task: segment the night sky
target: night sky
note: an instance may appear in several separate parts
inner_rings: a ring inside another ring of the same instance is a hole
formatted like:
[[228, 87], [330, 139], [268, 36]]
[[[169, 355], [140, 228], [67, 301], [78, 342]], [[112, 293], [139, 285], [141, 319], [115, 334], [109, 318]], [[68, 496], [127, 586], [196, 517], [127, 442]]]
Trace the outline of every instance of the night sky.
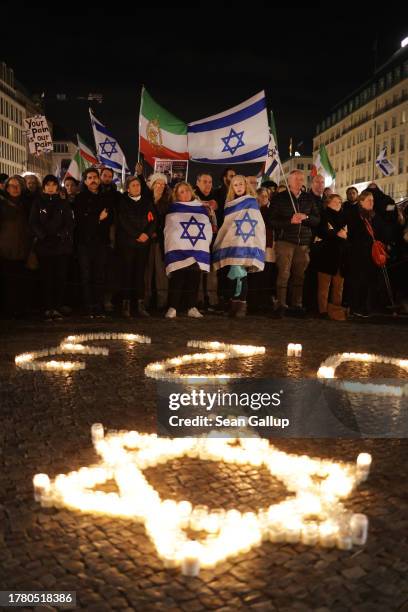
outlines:
[[[374, 44], [377, 39], [377, 67], [400, 47], [400, 42], [408, 33], [408, 20], [402, 8], [386, 14], [397, 3], [390, 3], [383, 9], [374, 9], [374, 3], [310, 3], [309, 10], [295, 8], [295, 3], [283, 14], [277, 2], [248, 3], [248, 8], [234, 9], [234, 3], [196, 2], [189, 8], [184, 3], [151, 4], [151, 9], [140, 10], [136, 16], [114, 14], [114, 3], [106, 11], [95, 4], [93, 12], [82, 12], [79, 4], [80, 18], [65, 14], [39, 18], [37, 27], [33, 29], [32, 11], [18, 17], [11, 28], [4, 10], [1, 40], [2, 58], [14, 69], [16, 78], [34, 93], [46, 93], [46, 115], [70, 134], [80, 133], [89, 144], [93, 145], [88, 112], [88, 101], [75, 99], [94, 91], [104, 94], [104, 104], [92, 104], [96, 116], [110, 128], [124, 150], [131, 168], [135, 164], [138, 144], [137, 135], [140, 94], [142, 83], [160, 104], [185, 121], [197, 120], [238, 104], [262, 89], [266, 90], [268, 107], [274, 111], [281, 157], [287, 158], [289, 139], [292, 135], [294, 145], [304, 142], [298, 149], [302, 153], [310, 153], [316, 124], [330, 112], [331, 107], [372, 75], [374, 67]], [[67, 93], [67, 102], [55, 102], [56, 93]], [[214, 176], [219, 176], [221, 169], [214, 166]], [[251, 167], [247, 165], [244, 173], [249, 174]], [[42, 26], [45, 36], [38, 36]]]

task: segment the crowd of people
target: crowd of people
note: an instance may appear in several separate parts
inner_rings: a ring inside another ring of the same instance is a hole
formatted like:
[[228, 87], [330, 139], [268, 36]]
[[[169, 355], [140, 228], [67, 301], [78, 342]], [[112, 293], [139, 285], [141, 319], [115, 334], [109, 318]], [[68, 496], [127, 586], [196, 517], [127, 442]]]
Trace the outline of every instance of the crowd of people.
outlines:
[[40, 182], [36, 175], [0, 175], [0, 311], [4, 318], [23, 317], [40, 314], [47, 320], [61, 319], [77, 311], [89, 318], [147, 316], [160, 311], [170, 320], [184, 311], [191, 318], [200, 318], [207, 312], [239, 317], [254, 313], [276, 317], [313, 315], [321, 318], [344, 319], [350, 315], [363, 318], [407, 300], [408, 232], [406, 209], [398, 206], [373, 183], [360, 193], [352, 185], [347, 191], [346, 201], [325, 187], [324, 176], [314, 176], [309, 190], [305, 188], [305, 173], [295, 169], [280, 186], [268, 180], [258, 187], [256, 176], [244, 177], [228, 167], [222, 174], [220, 185], [215, 188], [212, 175], [207, 172], [199, 173], [194, 186], [183, 180], [170, 188], [166, 174], [154, 173], [145, 180], [142, 164], [137, 163], [135, 175], [127, 178], [124, 193], [116, 189], [112, 170], [106, 167], [85, 169], [81, 183], [67, 176], [62, 187], [56, 176], [48, 175]]

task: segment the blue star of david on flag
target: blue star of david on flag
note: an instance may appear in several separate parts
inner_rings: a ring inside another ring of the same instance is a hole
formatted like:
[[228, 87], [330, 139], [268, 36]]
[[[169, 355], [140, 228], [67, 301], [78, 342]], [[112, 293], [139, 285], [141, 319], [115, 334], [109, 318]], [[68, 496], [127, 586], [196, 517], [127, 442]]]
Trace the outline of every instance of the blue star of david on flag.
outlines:
[[[242, 219], [234, 221], [237, 227], [235, 235], [243, 238], [245, 244], [250, 237], [255, 237], [255, 229], [258, 221], [250, 217], [248, 212], [246, 212]], [[246, 223], [250, 225], [249, 231], [244, 231], [242, 226]]]
[[[237, 132], [232, 127], [228, 136], [222, 138], [220, 139], [224, 142], [224, 146], [221, 152], [229, 152], [234, 155], [238, 148], [245, 146], [245, 144], [243, 141], [243, 137], [244, 131]], [[235, 139], [236, 143], [231, 145], [230, 142]]]
[[[118, 153], [117, 146], [117, 142], [114, 140], [109, 140], [107, 136], [104, 142], [99, 143], [100, 150], [100, 154], [102, 155], [106, 155], [109, 159], [111, 158], [113, 154]], [[107, 147], [110, 147], [110, 150], [107, 149]]]
[[[190, 219], [188, 222], [180, 222], [183, 229], [183, 231], [180, 237], [182, 239], [188, 239], [191, 243], [194, 248], [199, 239], [206, 240], [204, 232], [205, 223], [199, 223], [193, 215]], [[198, 233], [192, 235], [189, 230], [193, 227], [198, 228]]]

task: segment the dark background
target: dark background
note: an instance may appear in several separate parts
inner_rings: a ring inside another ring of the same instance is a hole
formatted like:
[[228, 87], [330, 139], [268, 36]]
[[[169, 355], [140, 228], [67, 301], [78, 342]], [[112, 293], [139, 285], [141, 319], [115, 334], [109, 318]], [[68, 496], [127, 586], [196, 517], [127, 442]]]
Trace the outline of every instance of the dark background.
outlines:
[[[72, 136], [78, 131], [87, 143], [93, 145], [86, 98], [91, 91], [103, 94], [103, 104], [92, 103], [96, 116], [107, 125], [121, 144], [131, 169], [136, 161], [138, 145], [138, 116], [142, 83], [161, 105], [187, 122], [220, 112], [243, 101], [262, 89], [266, 90], [268, 107], [274, 110], [281, 158], [288, 157], [289, 137], [300, 153], [310, 154], [316, 124], [330, 112], [331, 107], [372, 75], [375, 65], [379, 66], [400, 47], [400, 42], [408, 33], [408, 20], [403, 8], [395, 9], [396, 3], [388, 3], [378, 7], [372, 3], [311, 3], [307, 9], [293, 5], [288, 9], [270, 1], [243, 4], [198, 1], [194, 5], [172, 3], [140, 6], [135, 17], [126, 12], [116, 13], [114, 5], [91, 5], [86, 9], [77, 4], [78, 14], [55, 14], [27, 5], [13, 11], [9, 2], [3, 10], [3, 25], [0, 40], [1, 56], [15, 72], [15, 77], [34, 93], [45, 93], [46, 116]], [[246, 165], [245, 174], [259, 170], [259, 165]], [[67, 101], [55, 101], [56, 93], [66, 93]], [[221, 173], [221, 168], [213, 168], [215, 176]]]

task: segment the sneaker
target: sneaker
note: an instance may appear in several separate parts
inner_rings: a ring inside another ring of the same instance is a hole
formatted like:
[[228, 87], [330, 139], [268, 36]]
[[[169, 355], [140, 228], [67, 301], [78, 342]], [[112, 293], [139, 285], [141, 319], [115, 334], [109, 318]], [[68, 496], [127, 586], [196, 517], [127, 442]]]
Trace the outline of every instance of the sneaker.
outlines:
[[57, 310], [53, 310], [51, 311], [52, 315], [52, 319], [55, 320], [61, 320], [63, 319], [63, 315]]
[[51, 310], [47, 310], [46, 312], [45, 310], [44, 316], [45, 320], [49, 321], [53, 320], [53, 314]]
[[203, 318], [203, 316], [196, 307], [193, 307], [188, 310], [187, 315], [188, 317], [197, 318]]
[[176, 318], [177, 314], [177, 312], [175, 308], [169, 307], [165, 315], [165, 318], [171, 318], [169, 319]]

